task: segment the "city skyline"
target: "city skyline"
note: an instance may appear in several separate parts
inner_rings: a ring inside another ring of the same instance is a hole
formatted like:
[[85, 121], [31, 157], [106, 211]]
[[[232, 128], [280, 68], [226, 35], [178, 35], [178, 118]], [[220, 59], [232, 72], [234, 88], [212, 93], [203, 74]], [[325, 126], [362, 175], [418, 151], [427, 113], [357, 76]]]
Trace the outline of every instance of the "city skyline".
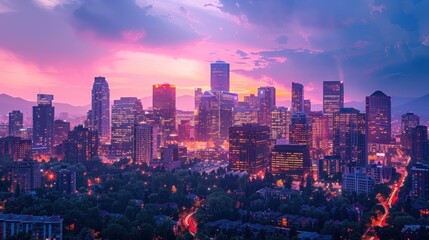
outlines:
[[429, 0], [345, 0], [265, 0], [0, 0], [0, 90], [0, 131], [0, 239], [110, 239], [127, 240], [244, 239], [248, 240], [359, 239], [429, 239], [429, 78]]
[[[191, 95], [195, 86], [207, 89], [210, 84], [210, 63], [221, 59], [231, 64], [231, 91], [242, 95], [256, 92], [258, 86], [274, 85], [278, 90], [279, 100], [290, 98], [290, 84], [293, 80], [306, 86], [306, 96], [316, 104], [321, 103], [321, 91], [322, 81], [343, 81], [348, 87], [346, 102], [359, 101], [373, 91], [383, 89], [389, 96], [416, 97], [429, 93], [429, 88], [424, 82], [429, 63], [429, 34], [424, 15], [419, 9], [424, 9], [428, 2], [422, 1], [408, 4], [406, 13], [402, 3], [356, 1], [347, 6], [338, 2], [334, 8], [305, 3], [267, 1], [262, 6], [244, 1], [233, 2], [223, 1], [169, 1], [165, 2], [121, 1], [94, 1], [89, 2], [62, 0], [51, 1], [39, 0], [21, 2], [4, 0], [0, 4], [0, 29], [7, 36], [0, 41], [0, 61], [8, 62], [7, 67], [0, 67], [0, 77], [7, 80], [0, 84], [4, 93], [27, 99], [41, 88], [43, 92], [56, 93], [58, 102], [67, 102], [77, 105], [88, 105], [90, 97], [88, 90], [94, 76], [102, 75], [111, 81], [112, 100], [124, 96], [144, 97], [151, 94], [147, 86], [160, 82], [168, 82], [178, 86], [178, 96]], [[28, 20], [46, 25], [43, 29], [26, 30]], [[107, 22], [118, 22], [115, 28], [107, 29], [91, 19], [97, 19]], [[273, 14], [267, 15], [257, 9], [264, 9]], [[117, 9], [118, 11], [96, 11], [99, 9]], [[51, 35], [62, 37], [53, 42]], [[35, 30], [43, 33], [34, 38]], [[32, 82], [26, 81], [31, 76]]]

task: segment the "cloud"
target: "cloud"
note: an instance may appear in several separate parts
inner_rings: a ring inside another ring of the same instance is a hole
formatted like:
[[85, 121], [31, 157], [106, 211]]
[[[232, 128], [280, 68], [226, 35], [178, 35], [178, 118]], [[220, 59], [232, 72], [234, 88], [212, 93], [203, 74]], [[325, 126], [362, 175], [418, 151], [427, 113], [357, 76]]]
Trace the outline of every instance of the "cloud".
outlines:
[[193, 31], [188, 25], [184, 24], [181, 25], [167, 15], [163, 16], [156, 16], [149, 14], [153, 7], [151, 4], [141, 8], [134, 0], [88, 0], [83, 2], [74, 12], [74, 18], [76, 22], [76, 27], [81, 31], [89, 31], [93, 32], [99, 37], [110, 40], [119, 41], [131, 41], [140, 43], [145, 45], [158, 46], [162, 46], [186, 43], [199, 39], [198, 34]]
[[279, 44], [286, 44], [288, 41], [288, 37], [284, 35], [280, 36], [275, 39], [275, 43], [276, 42]]
[[103, 55], [105, 51], [96, 45], [87, 42], [75, 34], [74, 29], [70, 26], [65, 17], [58, 17], [69, 14], [73, 6], [69, 5], [59, 8], [54, 12], [43, 8], [37, 3], [29, 1], [16, 0], [18, 1], [9, 1], [7, 5], [10, 11], [0, 14], [0, 31], [2, 35], [0, 38], [0, 48], [5, 50], [15, 55], [24, 60], [40, 66], [76, 66], [76, 64], [88, 63]]

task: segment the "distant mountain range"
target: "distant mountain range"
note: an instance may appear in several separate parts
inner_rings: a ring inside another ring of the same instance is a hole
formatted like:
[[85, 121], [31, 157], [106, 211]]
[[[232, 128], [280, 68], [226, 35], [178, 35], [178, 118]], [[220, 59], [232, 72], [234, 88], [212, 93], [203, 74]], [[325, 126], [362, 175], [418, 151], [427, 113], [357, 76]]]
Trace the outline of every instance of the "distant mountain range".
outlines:
[[[0, 115], [6, 115], [13, 110], [19, 110], [23, 112], [25, 118], [32, 117], [32, 107], [36, 105], [36, 101], [29, 101], [18, 97], [14, 97], [6, 94], [0, 94]], [[61, 112], [66, 112], [72, 117], [76, 117], [85, 116], [87, 112], [90, 108], [90, 104], [83, 106], [74, 106], [70, 104], [64, 103], [59, 103], [54, 101], [55, 113], [58, 117]], [[182, 110], [191, 111], [194, 109], [194, 97], [189, 95], [177, 96], [177, 103], [178, 109]], [[144, 108], [147, 109], [152, 107], [152, 97], [148, 96], [141, 99]]]
[[[429, 118], [429, 94], [416, 98], [392, 97], [392, 113], [394, 117], [398, 117], [402, 114], [409, 112], [413, 112], [424, 118]], [[6, 115], [13, 110], [21, 110], [24, 114], [25, 118], [31, 117], [32, 113], [32, 106], [36, 106], [36, 102], [26, 100], [21, 98], [15, 97], [5, 94], [0, 94], [0, 115]], [[54, 101], [55, 111], [57, 116], [63, 112], [67, 112], [72, 117], [76, 117], [85, 116], [91, 105], [79, 106], [75, 106], [65, 103], [59, 103]], [[190, 95], [177, 96], [177, 106], [179, 110], [192, 111], [194, 108], [194, 97]], [[362, 112], [365, 112], [365, 102], [353, 101], [345, 103], [345, 107], [352, 107], [358, 109]], [[152, 96], [148, 96], [141, 98], [144, 109], [152, 108]], [[278, 101], [276, 105], [283, 106], [290, 106], [290, 101]], [[312, 110], [317, 111], [322, 110], [322, 104], [313, 104]]]

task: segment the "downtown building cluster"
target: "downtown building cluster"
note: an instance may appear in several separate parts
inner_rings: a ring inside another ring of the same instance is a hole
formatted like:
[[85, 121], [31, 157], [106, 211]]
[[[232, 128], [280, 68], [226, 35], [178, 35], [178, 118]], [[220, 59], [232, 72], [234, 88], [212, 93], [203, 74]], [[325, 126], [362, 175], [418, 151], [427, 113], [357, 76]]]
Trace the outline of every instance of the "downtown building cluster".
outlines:
[[[71, 127], [70, 122], [55, 118], [54, 96], [49, 94], [37, 94], [37, 106], [33, 106], [33, 122], [31, 130], [23, 128], [23, 113], [15, 109], [9, 114], [8, 137], [0, 138], [0, 155], [8, 157], [18, 162], [34, 157], [53, 156], [73, 162], [84, 162], [96, 157], [111, 161], [127, 158], [136, 163], [157, 166], [177, 167], [188, 158], [198, 158], [204, 160], [228, 160], [230, 169], [234, 171], [245, 171], [252, 175], [262, 175], [268, 172], [302, 178], [312, 174], [317, 178], [332, 178], [337, 174], [344, 174], [343, 183], [345, 191], [357, 191], [358, 187], [352, 188], [346, 186], [357, 186], [361, 182], [367, 187], [365, 193], [369, 192], [375, 183], [382, 183], [386, 178], [378, 172], [388, 172], [389, 150], [398, 145], [392, 137], [391, 97], [378, 90], [365, 99], [365, 113], [344, 106], [344, 83], [340, 81], [323, 81], [323, 111], [312, 111], [311, 100], [305, 98], [305, 86], [293, 81], [291, 85], [291, 107], [278, 106], [276, 99], [276, 89], [272, 86], [264, 86], [257, 89], [257, 93], [246, 96], [242, 100], [230, 90], [230, 65], [222, 60], [211, 64], [210, 89], [195, 88], [195, 110], [190, 113], [179, 112], [176, 108], [176, 86], [168, 83], [152, 85], [152, 108], [145, 108], [138, 97], [124, 97], [111, 101], [109, 85], [105, 77], [95, 77], [91, 93], [91, 107], [83, 124]], [[410, 112], [402, 116], [400, 148], [418, 160], [426, 159], [428, 154], [427, 128], [420, 125], [418, 116]], [[37, 184], [28, 186], [21, 189], [36, 189]], [[75, 190], [75, 186], [60, 188]], [[379, 171], [370, 169], [387, 168]]]

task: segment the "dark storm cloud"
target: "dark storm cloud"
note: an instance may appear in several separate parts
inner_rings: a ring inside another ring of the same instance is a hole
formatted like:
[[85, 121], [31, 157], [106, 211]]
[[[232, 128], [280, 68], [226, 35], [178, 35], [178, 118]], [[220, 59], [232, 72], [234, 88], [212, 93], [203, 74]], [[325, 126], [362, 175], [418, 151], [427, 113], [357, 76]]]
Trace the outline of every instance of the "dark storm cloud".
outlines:
[[187, 25], [179, 25], [167, 16], [154, 16], [150, 14], [152, 5], [141, 7], [132, 0], [87, 0], [82, 2], [81, 6], [74, 11], [74, 16], [77, 23], [77, 28], [81, 30], [87, 30], [95, 32], [100, 37], [115, 40], [121, 40], [127, 37], [126, 34], [131, 34], [131, 38], [134, 37], [143, 44], [156, 45], [162, 45], [179, 44], [189, 42], [198, 39], [198, 35]]

